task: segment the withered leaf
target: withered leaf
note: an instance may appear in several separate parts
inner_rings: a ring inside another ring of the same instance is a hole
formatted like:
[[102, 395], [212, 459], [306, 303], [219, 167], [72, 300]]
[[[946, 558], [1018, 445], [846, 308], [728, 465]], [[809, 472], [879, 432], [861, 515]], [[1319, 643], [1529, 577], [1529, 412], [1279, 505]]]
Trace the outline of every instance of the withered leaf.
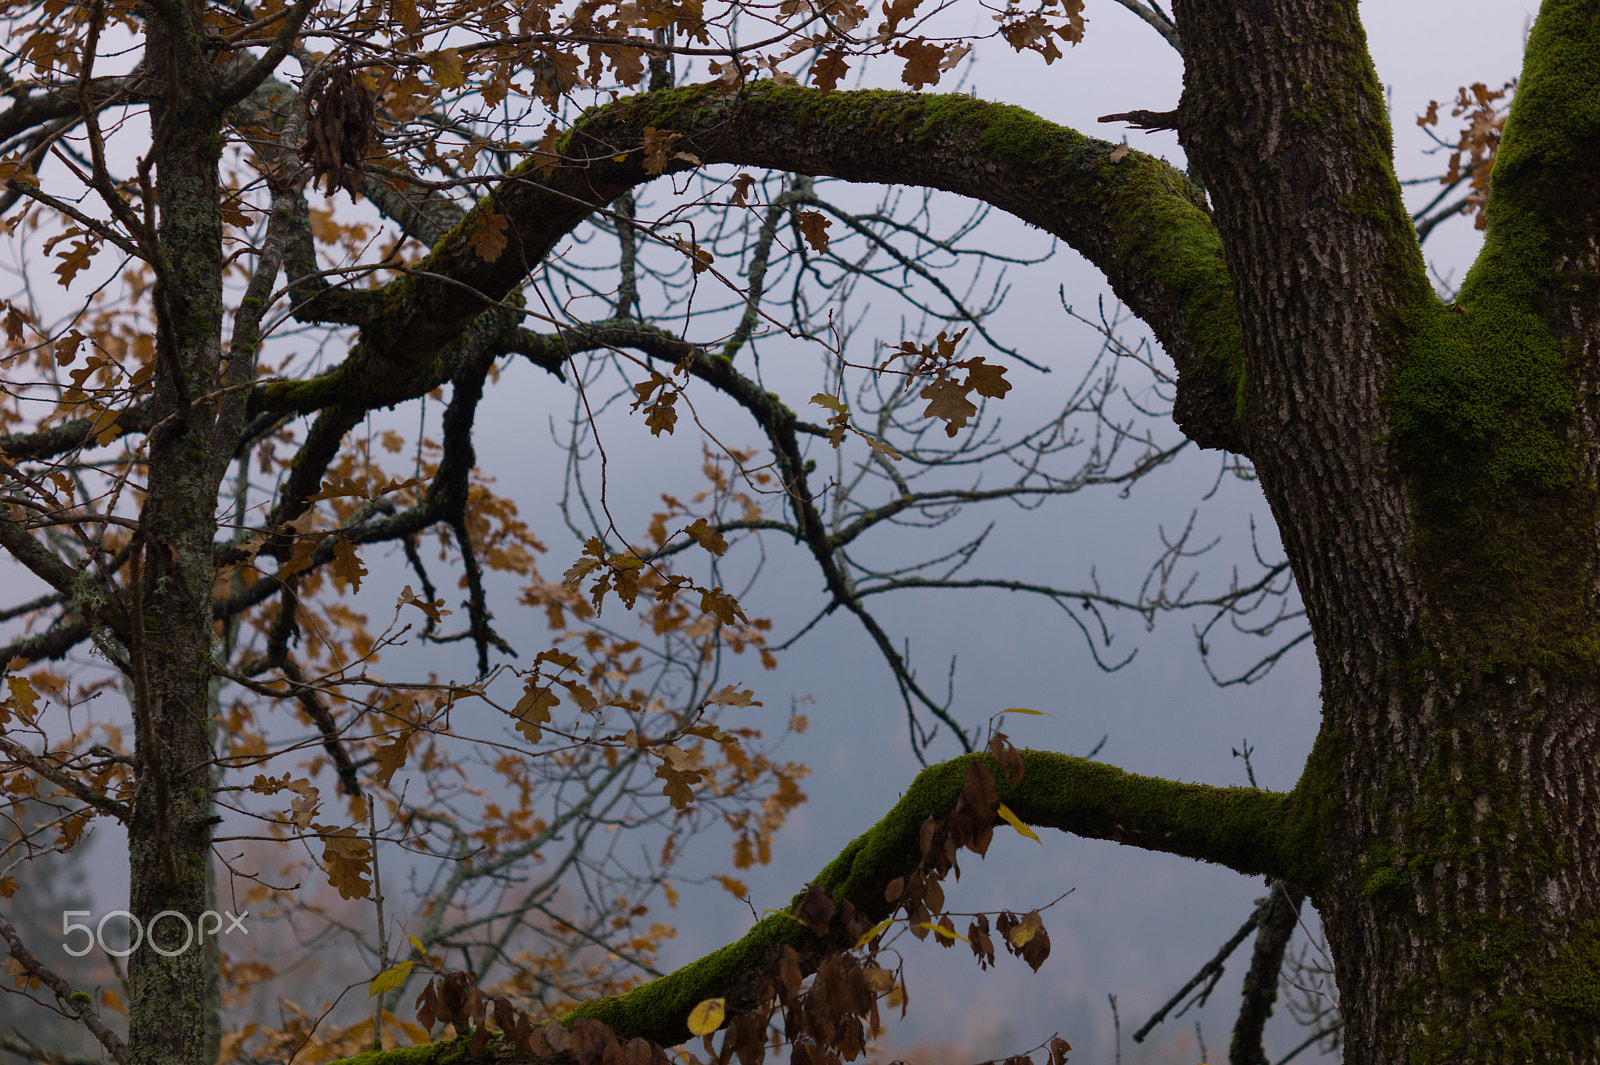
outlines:
[[821, 937], [828, 933], [828, 926], [835, 912], [834, 904], [820, 885], [813, 883], [808, 888], [798, 908], [796, 916], [814, 932]]
[[479, 258], [486, 262], [495, 262], [504, 252], [509, 243], [507, 234], [508, 220], [504, 215], [491, 209], [485, 209], [479, 212], [477, 221], [468, 239]]
[[797, 213], [795, 217], [796, 223], [808, 244], [817, 252], [825, 252], [829, 242], [827, 231], [832, 222], [817, 210], [805, 210]]
[[373, 858], [369, 840], [359, 836], [354, 829], [319, 825], [315, 827], [324, 844], [323, 858], [330, 884], [336, 888], [344, 899], [368, 898], [370, 894], [371, 883], [366, 878], [370, 872]]
[[925, 38], [919, 37], [912, 40], [902, 41], [892, 49], [907, 62], [901, 76], [902, 81], [913, 89], [919, 89], [938, 82], [942, 74], [941, 65], [945, 57], [945, 48], [928, 43]]
[[966, 397], [972, 386], [959, 384], [948, 378], [940, 378], [923, 387], [920, 397], [930, 401], [923, 416], [942, 418], [946, 423], [945, 429], [948, 436], [954, 437], [972, 415], [977, 414], [977, 407]]
[[704, 518], [699, 518], [683, 531], [714, 556], [722, 556], [728, 548], [728, 541], [716, 530], [712, 529]]
[[826, 51], [822, 57], [813, 64], [811, 71], [813, 85], [825, 94], [833, 90], [843, 76], [849, 69], [849, 64], [844, 60], [845, 52], [837, 47]]

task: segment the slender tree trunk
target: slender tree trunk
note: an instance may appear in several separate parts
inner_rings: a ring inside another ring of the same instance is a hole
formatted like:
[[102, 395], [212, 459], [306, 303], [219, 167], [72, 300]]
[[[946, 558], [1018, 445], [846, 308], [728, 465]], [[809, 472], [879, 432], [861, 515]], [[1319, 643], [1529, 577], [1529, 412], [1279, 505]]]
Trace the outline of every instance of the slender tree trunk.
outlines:
[[211, 609], [216, 502], [233, 435], [217, 415], [232, 408], [215, 394], [222, 379], [221, 237], [218, 172], [221, 124], [213, 68], [204, 50], [203, 5], [191, 0], [159, 0], [148, 7], [147, 53], [158, 78], [151, 110], [154, 170], [159, 204], [159, 243], [164, 252], [154, 291], [158, 355], [154, 384], [158, 426], [150, 434], [148, 496], [144, 507], [134, 647], [140, 780], [130, 830], [131, 911], [144, 927], [147, 941], [130, 957], [130, 1045], [135, 1062], [165, 1065], [208, 1065], [216, 1050], [207, 1032], [208, 971], [213, 955], [199, 943], [202, 916], [208, 906], [208, 861], [213, 810], [208, 695], [213, 635]]

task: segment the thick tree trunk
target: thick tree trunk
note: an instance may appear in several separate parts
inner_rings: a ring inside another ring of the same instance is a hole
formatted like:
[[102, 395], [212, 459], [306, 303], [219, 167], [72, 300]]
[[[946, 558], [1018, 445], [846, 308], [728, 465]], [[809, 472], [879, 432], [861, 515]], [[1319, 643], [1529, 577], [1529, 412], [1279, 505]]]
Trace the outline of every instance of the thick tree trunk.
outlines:
[[1600, 797], [1600, 668], [1596, 654], [1595, 361], [1594, 120], [1578, 100], [1597, 91], [1593, 0], [1545, 3], [1495, 175], [1488, 247], [1451, 308], [1430, 292], [1390, 166], [1388, 122], [1352, 0], [1189, 0], [1175, 5], [1188, 62], [1179, 133], [1213, 200], [1242, 324], [1246, 384], [1238, 416], [1306, 604], [1323, 672], [1324, 726], [1301, 791], [1321, 798], [1328, 868], [1309, 888], [1334, 948], [1351, 1063], [1600, 1061], [1600, 870], [1596, 797]]

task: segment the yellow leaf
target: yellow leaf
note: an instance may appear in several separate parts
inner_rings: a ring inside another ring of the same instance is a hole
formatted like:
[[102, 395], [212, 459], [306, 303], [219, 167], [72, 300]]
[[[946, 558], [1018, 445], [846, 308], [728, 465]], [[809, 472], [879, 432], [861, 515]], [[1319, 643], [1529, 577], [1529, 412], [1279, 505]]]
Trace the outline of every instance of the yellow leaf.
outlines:
[[399, 987], [406, 981], [415, 962], [408, 960], [400, 962], [374, 977], [369, 984], [369, 998], [385, 993]]
[[921, 922], [916, 926], [933, 931], [937, 935], [947, 939], [967, 942], [966, 937], [950, 928], [930, 922]]
[[894, 920], [892, 916], [881, 921], [862, 935], [854, 945], [853, 949], [860, 950], [874, 938], [891, 926]]
[[1007, 708], [1000, 713], [1014, 713], [1035, 716], [1055, 716], [1046, 712], [1023, 708]]
[[408, 935], [408, 940], [415, 950], [420, 954], [425, 954], [425, 949], [423, 945], [417, 937], [413, 935]]
[[721, 1025], [725, 1015], [725, 998], [713, 998], [701, 1001], [691, 1012], [687, 1021], [687, 1025], [692, 1035], [703, 1036], [715, 1032]]
[[97, 416], [90, 430], [95, 439], [98, 446], [105, 446], [116, 439], [122, 433], [116, 423], [118, 415], [117, 411], [109, 407], [101, 410]]
[[997, 809], [998, 815], [1018, 832], [1028, 838], [1032, 839], [1042, 846], [1042, 840], [1002, 802]]
[[35, 702], [37, 698], [37, 693], [31, 684], [26, 678], [14, 676], [6, 678], [11, 695], [11, 701], [22, 718], [30, 723], [35, 719]]

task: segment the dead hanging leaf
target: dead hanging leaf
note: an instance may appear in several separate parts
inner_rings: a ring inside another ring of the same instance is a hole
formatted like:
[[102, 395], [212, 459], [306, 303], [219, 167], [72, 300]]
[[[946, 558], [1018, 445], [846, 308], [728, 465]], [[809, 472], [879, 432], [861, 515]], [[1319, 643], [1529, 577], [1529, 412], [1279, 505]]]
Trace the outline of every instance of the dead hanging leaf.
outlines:
[[922, 389], [920, 397], [930, 401], [923, 416], [943, 419], [946, 423], [945, 429], [948, 436], [955, 437], [971, 416], [977, 413], [977, 407], [967, 397], [971, 386], [959, 384], [948, 378], [939, 378]]
[[548, 662], [563, 670], [575, 669], [579, 664], [579, 659], [574, 655], [555, 648], [551, 648], [540, 652], [535, 656], [535, 663]]
[[88, 266], [95, 253], [99, 250], [100, 245], [98, 241], [87, 239], [76, 239], [67, 250], [59, 254], [61, 262], [53, 269], [62, 287], [68, 287], [76, 275]]
[[7, 973], [13, 977], [18, 988], [27, 991], [38, 990], [41, 986], [39, 978], [31, 974], [24, 964], [17, 957], [10, 957], [7, 961]]
[[982, 358], [971, 358], [954, 364], [968, 371], [966, 385], [985, 398], [1002, 398], [1011, 390], [1012, 385], [1004, 379], [1006, 368], [986, 363]]
[[826, 252], [829, 242], [827, 230], [831, 225], [831, 220], [824, 217], [820, 211], [806, 210], [797, 213], [795, 217], [798, 226], [807, 243], [818, 253]]
[[714, 694], [706, 699], [702, 706], [718, 705], [741, 706], [763, 706], [762, 702], [754, 700], [752, 691], [748, 689], [739, 689], [734, 683], [725, 686]]
[[700, 607], [702, 611], [713, 614], [724, 624], [733, 624], [737, 622], [749, 623], [742, 608], [735, 597], [719, 588], [715, 588], [702, 592]]
[[25, 339], [25, 326], [33, 322], [31, 316], [5, 300], [6, 310], [3, 327], [9, 341], [14, 345], [22, 345]]
[[678, 396], [675, 391], [663, 389], [657, 401], [645, 408], [647, 426], [654, 437], [664, 433], [670, 436], [673, 432], [677, 418], [675, 404]]
[[[741, 173], [731, 181], [732, 191], [732, 197], [730, 204], [736, 206], [744, 206], [755, 179], [750, 175]], [[9, 330], [9, 317], [8, 319], [8, 332]]]
[[832, 919], [836, 911], [834, 903], [819, 884], [813, 883], [808, 888], [797, 909], [795, 916], [818, 936], [826, 936]]
[[408, 604], [413, 605], [424, 612], [432, 622], [439, 622], [443, 617], [449, 615], [453, 612], [442, 607], [444, 600], [428, 601], [416, 596], [410, 585], [405, 585], [396, 602], [401, 605]]
[[656, 767], [655, 776], [664, 781], [663, 791], [675, 809], [684, 810], [693, 800], [692, 785], [701, 781], [704, 775], [702, 770], [684, 767], [685, 763], [680, 759], [674, 760], [673, 753], [682, 757], [685, 753], [680, 749], [669, 745], [660, 749], [667, 759]]
[[893, 52], [907, 61], [901, 76], [903, 82], [915, 90], [937, 83], [941, 76], [941, 64], [946, 54], [942, 47], [928, 43], [925, 38], [919, 37], [913, 40], [902, 41], [893, 48]]
[[1020, 782], [1025, 772], [1025, 763], [1022, 755], [1009, 741], [1005, 733], [996, 731], [987, 745], [988, 752], [1000, 768], [1004, 779], [1007, 784], [1013, 785]]
[[537, 743], [542, 735], [541, 725], [551, 721], [550, 708], [559, 705], [560, 700], [547, 685], [540, 684], [536, 676], [528, 679], [525, 684], [525, 691], [513, 708], [512, 713], [517, 720], [515, 727], [530, 743]]
[[362, 577], [367, 575], [368, 571], [359, 559], [354, 547], [342, 532], [336, 535], [335, 544], [335, 556], [332, 569], [336, 579], [342, 582], [348, 582], [355, 591], [359, 592]]
[[717, 531], [711, 528], [703, 517], [686, 527], [684, 532], [714, 556], [721, 557], [727, 550], [729, 545], [726, 539]]
[[825, 94], [835, 89], [843, 76], [849, 69], [849, 64], [845, 62], [843, 49], [834, 48], [829, 50], [818, 60], [813, 65], [811, 69], [812, 82], [815, 87]]
[[485, 262], [496, 262], [508, 245], [508, 220], [505, 216], [491, 209], [485, 209], [479, 212], [478, 220], [468, 239], [475, 252]]
[[845, 401], [825, 393], [816, 393], [811, 398], [812, 402], [825, 407], [833, 412], [826, 424], [830, 427], [829, 438], [830, 444], [836, 449], [841, 446], [845, 434], [849, 426], [849, 408]]
[[660, 175], [669, 163], [671, 147], [683, 134], [670, 130], [660, 130], [653, 126], [646, 126], [643, 135], [642, 151], [643, 155], [642, 164], [647, 174]]
[[448, 48], [430, 53], [427, 58], [436, 82], [445, 89], [457, 89], [463, 87], [466, 82], [463, 62], [458, 50], [454, 48]]
[[637, 398], [629, 410], [636, 411], [643, 405], [649, 401], [652, 395], [659, 387], [668, 383], [667, 379], [653, 370], [647, 380], [631, 386]]
[[396, 735], [391, 742], [377, 747], [373, 752], [373, 757], [378, 766], [375, 778], [378, 784], [383, 787], [388, 787], [395, 772], [405, 764], [410, 739], [415, 733], [416, 729], [406, 729]]
[[353, 828], [337, 828], [330, 826], [314, 826], [324, 842], [323, 860], [327, 870], [330, 884], [338, 889], [343, 899], [369, 898], [371, 885], [365, 878], [370, 874], [372, 862], [371, 842], [358, 835]]

